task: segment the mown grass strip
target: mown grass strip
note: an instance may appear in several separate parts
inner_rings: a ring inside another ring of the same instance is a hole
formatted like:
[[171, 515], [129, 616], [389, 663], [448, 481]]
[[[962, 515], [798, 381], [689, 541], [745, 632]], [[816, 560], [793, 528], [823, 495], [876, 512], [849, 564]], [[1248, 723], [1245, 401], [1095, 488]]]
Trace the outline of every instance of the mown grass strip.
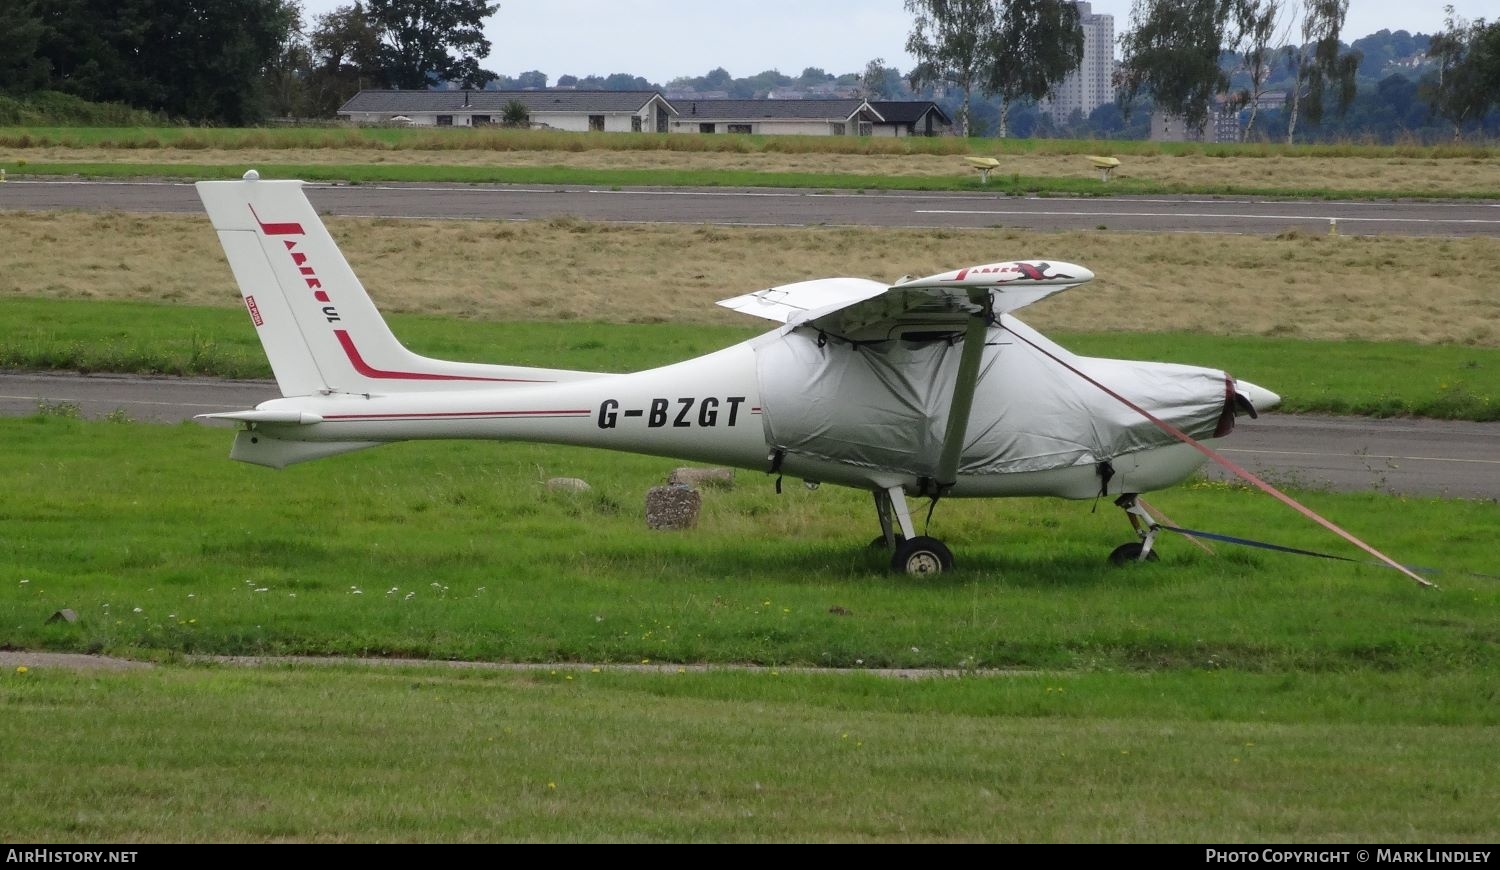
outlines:
[[[1330, 236], [1293, 228], [1273, 236], [1117, 233], [1097, 231], [1042, 232], [999, 228], [943, 230], [807, 227], [781, 228], [591, 222], [561, 215], [525, 222], [330, 218], [329, 229], [382, 311], [448, 315], [470, 320], [706, 324], [755, 327], [756, 320], [713, 304], [724, 297], [814, 277], [848, 275], [890, 280], [1005, 259], [1044, 259], [1083, 264], [1097, 273], [1094, 282], [1024, 310], [1023, 319], [1049, 333], [1132, 333], [1141, 331], [1500, 347], [1500, 305], [1486, 277], [1500, 272], [1500, 246], [1484, 238]], [[205, 216], [84, 212], [0, 212], [0, 233], [7, 241], [5, 269], [0, 269], [0, 296], [166, 302], [233, 308], [242, 305], [219, 244]]]
[[[923, 176], [673, 169], [592, 169], [563, 166], [465, 166], [373, 164], [359, 165], [282, 164], [256, 167], [263, 177], [360, 184], [387, 182], [430, 183], [576, 185], [600, 187], [653, 186], [672, 187], [787, 188], [868, 191], [981, 191], [996, 195], [1049, 195], [1090, 196], [1196, 194], [1234, 196], [1266, 196], [1323, 199], [1389, 199], [1393, 198], [1500, 199], [1500, 191], [1481, 189], [1436, 192], [1431, 190], [1398, 188], [1332, 189], [1314, 186], [1262, 184], [1224, 184], [1208, 182], [1164, 183], [1125, 177], [1104, 183], [1094, 178], [1006, 175], [992, 175], [987, 185], [968, 175]], [[95, 178], [172, 178], [198, 180], [239, 178], [248, 167], [241, 165], [118, 163], [29, 163], [15, 170], [15, 176], [79, 176]]]
[[335, 126], [279, 128], [107, 127], [57, 127], [20, 125], [0, 127], [0, 147], [17, 149], [59, 147], [133, 150], [174, 149], [316, 149], [539, 151], [668, 151], [732, 153], [937, 154], [1011, 155], [1015, 154], [1068, 155], [1101, 153], [1132, 156], [1283, 157], [1331, 158], [1488, 159], [1500, 152], [1494, 145], [1466, 143], [1377, 145], [1347, 142], [1321, 144], [1160, 142], [1141, 140], [1096, 140], [930, 137], [898, 138], [740, 135], [716, 136], [641, 133], [603, 135], [550, 130], [396, 128]]
[[167, 668], [132, 674], [0, 673], [0, 742], [8, 748], [0, 806], [9, 836], [19, 842], [224, 841], [628, 841], [1381, 842], [1493, 842], [1493, 807], [1483, 774], [1496, 752], [1493, 683], [1486, 674], [1456, 674], [1426, 681], [1399, 674], [1300, 675], [1058, 676], [895, 684], [866, 678], [754, 675], [480, 674], [438, 670]]
[[[1486, 421], [1500, 418], [1500, 348], [1377, 342], [1341, 342], [1178, 333], [1083, 333], [1056, 331], [1053, 337], [1080, 354], [1217, 366], [1282, 393], [1285, 411], [1426, 417]], [[256, 335], [240, 310], [127, 302], [0, 298], [0, 367], [19, 369], [265, 378], [271, 374]], [[417, 352], [441, 358], [602, 371], [636, 371], [707, 353], [761, 333], [761, 328], [674, 324], [611, 324], [580, 322], [490, 322], [398, 313], [389, 318], [397, 335]]]

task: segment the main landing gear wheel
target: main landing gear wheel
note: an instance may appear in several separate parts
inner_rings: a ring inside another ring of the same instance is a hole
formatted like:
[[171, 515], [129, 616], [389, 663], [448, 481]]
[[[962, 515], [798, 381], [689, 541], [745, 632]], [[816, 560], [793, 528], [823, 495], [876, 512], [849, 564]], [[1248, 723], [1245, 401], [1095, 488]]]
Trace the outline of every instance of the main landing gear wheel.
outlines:
[[953, 568], [952, 552], [939, 540], [929, 537], [916, 535], [902, 489], [898, 486], [874, 491], [874, 497], [883, 535], [871, 543], [871, 548], [890, 548], [894, 541], [891, 565], [894, 571], [916, 576], [934, 576]]
[[[1119, 546], [1110, 553], [1109, 560], [1111, 564], [1119, 566], [1142, 561], [1141, 555], [1145, 545], [1141, 542], [1130, 542]], [[1146, 554], [1145, 561], [1153, 562], [1158, 561], [1158, 553], [1153, 550]]]
[[934, 576], [953, 569], [953, 557], [951, 551], [939, 540], [925, 536], [919, 536], [911, 539], [900, 541], [896, 547], [892, 560], [892, 567], [895, 571], [917, 576]]

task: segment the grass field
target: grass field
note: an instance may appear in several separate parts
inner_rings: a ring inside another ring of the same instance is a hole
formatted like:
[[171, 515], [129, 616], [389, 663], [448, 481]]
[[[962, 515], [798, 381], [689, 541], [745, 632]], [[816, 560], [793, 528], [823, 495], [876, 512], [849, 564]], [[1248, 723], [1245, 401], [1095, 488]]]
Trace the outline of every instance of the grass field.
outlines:
[[[385, 180], [668, 185], [823, 187], [841, 189], [971, 189], [980, 186], [976, 175], [958, 158], [970, 154], [998, 157], [1004, 165], [991, 179], [991, 191], [1087, 194], [1186, 192], [1381, 197], [1401, 196], [1500, 197], [1500, 167], [1490, 146], [1212, 145], [1123, 141], [904, 139], [623, 134], [603, 136], [536, 131], [321, 129], [259, 130], [0, 128], [0, 165], [15, 173], [234, 177], [253, 164], [270, 177], [365, 181]], [[1124, 163], [1109, 184], [1101, 184], [1083, 155], [1099, 153], [1121, 157]]]
[[170, 668], [126, 675], [0, 674], [0, 745], [6, 746], [6, 789], [0, 791], [7, 838], [17, 842], [222, 841], [673, 841], [1486, 843], [1495, 841], [1493, 756], [1499, 748], [1493, 680], [1468, 673], [1427, 677], [1375, 672], [1262, 676], [1228, 673], [1047, 675], [913, 682], [771, 673], [643, 676], [568, 670], [519, 675], [435, 670]]
[[[676, 465], [670, 460], [523, 444], [450, 443], [397, 445], [277, 472], [227, 461], [230, 432], [199, 427], [98, 423], [44, 416], [0, 421], [0, 472], [10, 485], [0, 495], [0, 623], [13, 646], [77, 651], [352, 654], [542, 661], [742, 661], [782, 664], [950, 667], [1332, 669], [1372, 666], [1433, 671], [1500, 664], [1494, 615], [1500, 586], [1462, 572], [1500, 575], [1492, 549], [1495, 503], [1390, 498], [1379, 494], [1302, 493], [1310, 505], [1404, 562], [1443, 569], [1441, 593], [1422, 592], [1393, 571], [1230, 549], [1213, 558], [1178, 539], [1164, 544], [1164, 562], [1136, 571], [1112, 569], [1104, 555], [1131, 536], [1122, 514], [1107, 505], [1051, 500], [945, 501], [935, 513], [931, 533], [950, 542], [965, 569], [927, 585], [887, 573], [885, 555], [865, 548], [876, 528], [868, 495], [838, 488], [774, 492], [771, 478], [743, 471], [733, 491], [708, 491], [699, 530], [685, 534], [648, 534], [641, 519], [644, 494]], [[1201, 483], [1152, 496], [1152, 503], [1182, 524], [1340, 553], [1348, 547], [1267, 497], [1218, 484]], [[552, 476], [583, 477], [595, 488], [583, 495], [546, 492]], [[83, 615], [78, 623], [44, 625], [47, 615], [66, 606]]]
[[[741, 472], [732, 490], [706, 490], [698, 529], [650, 533], [641, 518], [643, 497], [676, 463], [588, 450], [474, 442], [395, 445], [275, 472], [228, 461], [229, 430], [76, 420], [57, 408], [0, 426], [0, 648], [112, 653], [160, 664], [122, 674], [11, 668], [0, 674], [0, 829], [15, 842], [306, 841], [781, 841], [1494, 842], [1500, 720], [1500, 566], [1494, 554], [1497, 504], [1297, 490], [1300, 499], [1404, 563], [1439, 569], [1440, 590], [1421, 590], [1392, 570], [1221, 546], [1213, 556], [1169, 536], [1159, 563], [1110, 568], [1103, 557], [1130, 534], [1117, 509], [1059, 500], [944, 501], [929, 530], [954, 546], [960, 568], [926, 584], [887, 572], [867, 494], [790, 485], [778, 496], [769, 477]], [[1111, 234], [612, 227], [566, 219], [530, 224], [332, 220], [331, 227], [404, 341], [430, 355], [607, 370], [645, 366], [710, 350], [760, 329], [711, 305], [716, 298], [817, 274], [929, 274], [961, 263], [1040, 255], [1084, 263], [1101, 279], [1024, 314], [1078, 352], [1218, 364], [1288, 395], [1289, 405], [1495, 419], [1499, 346], [1494, 245], [1486, 240], [1166, 237]], [[264, 374], [264, 361], [205, 220], [162, 216], [0, 214], [0, 364]], [[1152, 496], [1153, 505], [1185, 525], [1355, 556], [1345, 545], [1260, 494], [1200, 480]], [[302, 654], [548, 663], [525, 673], [416, 666], [188, 665], [197, 654]], [[358, 148], [403, 156], [432, 149], [394, 130], [391, 149], [299, 134], [254, 147]], [[795, 666], [946, 668], [967, 676], [920, 680], [795, 672]], [[679, 672], [674, 663], [759, 663], [760, 671]], [[714, 268], [659, 277], [687, 249]], [[548, 492], [553, 475], [589, 479], [588, 494]], [[234, 142], [235, 131], [182, 131], [206, 148]], [[463, 265], [442, 275], [420, 266], [437, 249]], [[1488, 159], [1490, 154], [1426, 152], [1420, 160]], [[64, 606], [78, 622], [47, 623]]]
[[[44, 667], [0, 673], [5, 832], [18, 841], [782, 841], [1493, 842], [1500, 657], [1493, 504], [1302, 492], [1301, 498], [1403, 560], [1444, 568], [1441, 590], [1421, 590], [1390, 570], [1228, 549], [1213, 558], [1170, 538], [1160, 563], [1111, 569], [1102, 555], [1127, 534], [1117, 511], [1052, 500], [943, 503], [931, 529], [955, 545], [961, 569], [927, 584], [891, 575], [864, 545], [874, 524], [865, 497], [833, 489], [772, 491], [769, 479], [743, 473], [734, 489], [707, 491], [699, 529], [681, 534], [645, 531], [639, 501], [672, 462], [532, 445], [437, 444], [392, 446], [277, 473], [226, 461], [227, 431], [41, 417], [1, 420], [0, 627], [8, 647], [109, 652], [164, 662], [152, 671], [76, 674]], [[1178, 521], [1318, 548], [1341, 547], [1263, 495], [1199, 482], [1152, 497]], [[539, 661], [557, 666], [521, 673], [414, 667], [180, 665], [181, 655], [297, 653]], [[794, 672], [803, 665], [1011, 670], [1010, 675], [911, 680]], [[670, 662], [759, 662], [761, 671], [679, 673]], [[585, 476], [596, 488], [583, 496], [545, 492], [548, 475]], [[657, 673], [622, 672], [605, 663], [667, 665]], [[74, 624], [44, 622], [64, 605], [81, 614]]]

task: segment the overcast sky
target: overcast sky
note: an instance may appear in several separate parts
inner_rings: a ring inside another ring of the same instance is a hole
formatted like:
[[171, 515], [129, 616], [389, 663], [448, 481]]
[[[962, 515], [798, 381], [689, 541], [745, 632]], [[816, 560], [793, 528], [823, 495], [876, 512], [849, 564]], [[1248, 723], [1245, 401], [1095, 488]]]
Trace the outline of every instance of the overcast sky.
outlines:
[[[483, 66], [510, 77], [534, 68], [547, 74], [552, 85], [560, 75], [628, 73], [662, 84], [678, 76], [699, 76], [720, 65], [738, 78], [774, 68], [794, 77], [810, 65], [834, 74], [862, 71], [867, 61], [878, 56], [904, 72], [914, 64], [902, 49], [912, 21], [901, 0], [758, 0], [754, 4], [698, 0], [504, 0], [485, 30], [494, 47]], [[1444, 0], [1352, 0], [1343, 35], [1346, 41], [1384, 29], [1431, 33], [1442, 27]], [[1493, 19], [1500, 17], [1500, 0], [1450, 0], [1460, 17]], [[1114, 15], [1117, 36], [1128, 24], [1131, 0], [1094, 0], [1093, 12]], [[306, 23], [349, 0], [302, 0]]]

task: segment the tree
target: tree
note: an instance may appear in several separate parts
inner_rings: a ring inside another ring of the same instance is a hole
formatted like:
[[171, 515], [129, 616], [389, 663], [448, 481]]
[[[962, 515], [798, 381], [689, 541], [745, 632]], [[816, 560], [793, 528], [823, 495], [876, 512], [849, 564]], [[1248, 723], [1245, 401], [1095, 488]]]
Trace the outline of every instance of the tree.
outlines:
[[627, 73], [614, 73], [604, 78], [600, 86], [603, 90], [620, 91], [653, 90], [654, 86], [641, 76], [633, 76]]
[[1068, 75], [1079, 67], [1083, 56], [1084, 38], [1077, 6], [1064, 0], [1010, 0], [1003, 4], [997, 25], [991, 32], [985, 49], [986, 63], [984, 89], [1000, 97], [998, 137], [1006, 138], [1009, 111], [1014, 102], [1021, 99], [1040, 100]]
[[564, 74], [557, 79], [556, 85], [561, 88], [576, 87], [578, 84], [578, 77], [570, 74]]
[[698, 90], [726, 90], [733, 80], [732, 76], [724, 67], [718, 67], [708, 72], [702, 79], [702, 86]]
[[806, 87], [834, 80], [834, 76], [825, 72], [822, 68], [812, 67], [806, 67], [798, 78], [798, 82], [801, 86]]
[[491, 44], [482, 31], [483, 22], [498, 10], [499, 4], [481, 0], [368, 0], [368, 14], [380, 36], [384, 69], [390, 82], [398, 88], [425, 89], [435, 80], [455, 82], [466, 88], [480, 87], [497, 77], [495, 73], [481, 68], [478, 61], [489, 53]]
[[1469, 22], [1456, 15], [1453, 6], [1445, 6], [1445, 28], [1433, 37], [1428, 51], [1437, 62], [1437, 70], [1423, 81], [1422, 93], [1434, 112], [1452, 124], [1454, 140], [1459, 139], [1464, 124], [1485, 114], [1497, 99], [1496, 87], [1500, 87], [1500, 24], [1486, 26], [1484, 19]]
[[1301, 30], [1302, 45], [1287, 48], [1288, 65], [1293, 81], [1289, 104], [1287, 143], [1293, 143], [1300, 114], [1304, 112], [1309, 121], [1316, 123], [1322, 118], [1325, 94], [1330, 88], [1336, 90], [1337, 110], [1341, 116], [1355, 98], [1356, 80], [1360, 57], [1357, 52], [1343, 52], [1339, 37], [1348, 8], [1349, 0], [1306, 0]]
[[963, 93], [957, 119], [960, 135], [968, 136], [970, 132], [970, 103], [973, 90], [983, 82], [988, 62], [987, 49], [992, 46], [996, 17], [991, 0], [905, 0], [905, 9], [914, 16], [913, 28], [906, 41], [906, 49], [918, 62], [908, 75], [912, 88], [953, 81]]
[[765, 96], [765, 92], [758, 92], [756, 86], [750, 78], [733, 79], [727, 86], [727, 94], [729, 98], [743, 100], [761, 98]]
[[901, 88], [901, 77], [898, 69], [886, 66], [883, 58], [875, 58], [868, 62], [860, 82], [860, 93], [863, 98], [869, 100], [883, 100], [894, 99], [899, 95]]
[[1206, 124], [1214, 98], [1228, 90], [1229, 78], [1220, 65], [1220, 54], [1240, 41], [1233, 16], [1237, 0], [1135, 0], [1131, 15], [1131, 30], [1122, 37], [1123, 62], [1117, 78], [1123, 103], [1127, 106], [1143, 93], [1149, 93], [1157, 109], [1181, 117], [1188, 130], [1200, 129]]
[[1283, 9], [1284, 0], [1240, 0], [1236, 12], [1243, 62], [1249, 78], [1249, 87], [1241, 90], [1232, 101], [1238, 106], [1250, 105], [1249, 118], [1241, 132], [1241, 141], [1249, 141], [1257, 118], [1261, 98], [1265, 91], [1274, 51], [1272, 44]]
[[264, 117], [263, 75], [285, 37], [292, 0], [49, 0], [36, 6], [47, 28], [36, 49], [52, 69], [50, 86], [88, 100], [123, 103], [185, 119], [232, 125], [250, 124]]
[[516, 78], [515, 85], [517, 89], [546, 89], [548, 77], [544, 72], [537, 70], [530, 70], [519, 74]]
[[45, 87], [50, 79], [51, 63], [39, 53], [47, 29], [35, 0], [22, 0], [0, 25], [0, 92], [23, 93]]
[[279, 11], [284, 18], [276, 52], [267, 64], [264, 75], [264, 87], [269, 110], [272, 115], [286, 118], [303, 116], [309, 113], [309, 82], [312, 64], [312, 57], [307, 38], [303, 32], [300, 10], [296, 5], [288, 4]]
[[356, 2], [318, 17], [308, 37], [312, 60], [312, 70], [308, 78], [308, 97], [311, 113], [323, 117], [331, 117], [341, 105], [362, 89], [389, 86], [382, 63], [379, 33], [362, 3]]
[[1394, 62], [1410, 58], [1427, 53], [1430, 38], [1422, 33], [1415, 36], [1405, 30], [1393, 31], [1382, 29], [1374, 33], [1353, 41], [1350, 46], [1361, 53], [1359, 75], [1368, 79], [1382, 79], [1387, 67]]

